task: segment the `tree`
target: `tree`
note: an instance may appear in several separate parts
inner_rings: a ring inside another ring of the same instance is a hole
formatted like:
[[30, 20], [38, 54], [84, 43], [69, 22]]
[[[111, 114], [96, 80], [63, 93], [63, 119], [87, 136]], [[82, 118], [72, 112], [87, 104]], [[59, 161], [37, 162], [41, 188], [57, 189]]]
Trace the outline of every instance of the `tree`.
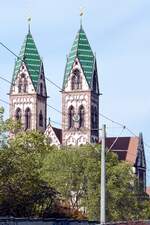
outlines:
[[7, 144], [8, 138], [10, 135], [11, 133], [11, 136], [14, 136], [17, 132], [21, 130], [21, 123], [20, 121], [16, 121], [11, 118], [10, 118], [6, 120], [4, 120], [4, 108], [2, 107], [0, 107], [0, 147], [1, 147]]
[[[86, 213], [88, 219], [99, 220], [100, 194], [100, 145], [94, 146], [87, 145], [87, 146], [76, 147], [72, 147], [64, 148], [60, 150], [54, 149], [50, 151], [45, 159], [42, 173], [42, 178], [48, 182], [50, 186], [55, 187], [57, 191], [61, 193], [63, 198], [69, 202], [71, 208], [81, 210]], [[117, 155], [110, 152], [106, 154], [107, 184], [107, 219], [110, 221], [123, 220], [132, 219], [143, 218], [144, 201], [139, 201], [139, 197], [141, 194], [144, 198], [144, 194], [139, 192], [136, 183], [136, 178], [133, 172], [132, 168], [128, 163], [119, 161]]]
[[48, 149], [46, 140], [44, 136], [37, 132], [34, 131], [30, 132], [21, 132], [16, 135], [16, 137], [11, 140], [8, 146], [4, 147], [0, 152], [0, 216], [18, 216], [16, 217], [24, 216], [43, 216], [46, 211], [51, 211], [55, 202], [58, 198], [58, 192], [55, 191], [55, 189], [49, 186], [48, 183], [40, 178], [40, 171], [42, 167], [42, 163]]
[[[100, 151], [101, 149], [99, 145], [89, 145], [77, 147], [65, 147], [61, 149], [49, 145], [49, 142], [43, 134], [34, 131], [22, 132], [17, 123], [11, 120], [8, 120], [0, 123], [0, 127], [1, 131], [6, 131], [10, 129], [16, 134], [14, 138], [9, 141], [9, 144], [1, 148], [0, 155], [0, 216], [46, 216], [50, 217], [55, 215], [57, 217], [63, 216], [64, 217], [84, 218], [86, 217], [91, 220], [99, 220], [100, 194]], [[146, 219], [150, 218], [150, 202], [146, 199], [144, 194], [140, 192], [136, 183], [136, 178], [130, 165], [125, 162], [119, 161], [116, 154], [110, 152], [106, 154], [107, 194], [107, 218], [109, 221], [139, 219]], [[17, 133], [18, 128], [20, 132]]]
[[4, 108], [2, 107], [0, 107], [0, 147], [4, 146], [6, 142], [6, 137], [7, 139], [6, 133], [4, 131], [4, 118], [3, 120], [4, 112]]

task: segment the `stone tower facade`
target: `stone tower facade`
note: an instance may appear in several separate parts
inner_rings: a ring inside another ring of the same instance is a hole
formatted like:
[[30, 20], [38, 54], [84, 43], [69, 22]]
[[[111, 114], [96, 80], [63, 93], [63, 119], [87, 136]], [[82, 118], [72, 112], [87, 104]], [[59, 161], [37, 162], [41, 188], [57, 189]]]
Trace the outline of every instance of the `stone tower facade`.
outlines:
[[67, 60], [64, 76], [62, 95], [62, 145], [77, 145], [89, 143], [96, 143], [99, 138], [99, 88], [96, 58], [93, 53], [85, 33], [81, 25], [77, 34]]
[[10, 115], [13, 119], [22, 121], [21, 122], [24, 130], [32, 130], [34, 129], [39, 131], [44, 132], [46, 128], [47, 116], [47, 95], [45, 77], [43, 63], [41, 59], [30, 31], [30, 29], [26, 36], [20, 52], [19, 56], [16, 61], [12, 79], [12, 82], [10, 90]]

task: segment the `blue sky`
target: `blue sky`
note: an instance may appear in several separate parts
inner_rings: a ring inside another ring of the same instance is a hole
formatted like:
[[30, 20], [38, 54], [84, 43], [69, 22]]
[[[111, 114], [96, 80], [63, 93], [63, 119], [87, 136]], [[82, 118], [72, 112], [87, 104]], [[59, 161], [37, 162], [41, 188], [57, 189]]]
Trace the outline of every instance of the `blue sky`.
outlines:
[[[136, 133], [143, 132], [143, 136], [146, 143], [150, 144], [150, 125], [149, 127], [150, 116], [149, 90], [150, 76], [150, 0], [128, 0], [124, 1], [118, 0], [75, 0], [56, 1], [48, 0], [21, 0], [23, 1], [15, 0], [12, 1], [6, 0], [1, 2], [0, 25], [1, 23], [0, 34], [0, 41], [7, 45], [11, 49], [18, 54], [23, 41], [28, 29], [27, 20], [28, 15], [32, 17], [31, 27], [31, 31], [39, 51], [44, 63], [46, 76], [61, 86], [63, 77], [66, 60], [66, 54], [68, 54], [76, 34], [79, 28], [80, 20], [79, 15], [80, 7], [84, 8], [83, 26], [93, 50], [96, 54], [97, 58], [99, 78], [100, 89], [103, 94], [100, 100], [100, 111], [114, 120], [118, 121], [126, 125]], [[0, 75], [10, 80], [12, 75], [15, 57], [8, 52], [4, 48], [0, 47]], [[49, 104], [59, 109], [61, 104], [61, 95], [55, 87], [47, 83], [48, 94], [50, 97], [48, 101]], [[106, 123], [108, 127], [107, 131], [108, 135], [119, 135], [121, 129], [100, 117], [100, 123]], [[8, 102], [9, 85], [0, 79], [0, 97]], [[61, 115], [52, 110], [48, 110], [48, 115], [53, 120], [61, 122]], [[147, 164], [150, 170], [150, 149], [145, 146], [147, 157]], [[0, 102], [5, 108], [5, 116], [8, 117], [8, 105]], [[150, 184], [150, 176], [148, 175], [148, 184]], [[125, 131], [123, 135], [131, 135]]]

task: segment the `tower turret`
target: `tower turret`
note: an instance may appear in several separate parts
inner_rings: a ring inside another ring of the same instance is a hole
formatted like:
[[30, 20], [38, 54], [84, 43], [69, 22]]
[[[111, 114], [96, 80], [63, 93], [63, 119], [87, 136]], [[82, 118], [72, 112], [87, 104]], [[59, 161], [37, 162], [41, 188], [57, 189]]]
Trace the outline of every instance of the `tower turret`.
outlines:
[[97, 142], [99, 138], [99, 91], [98, 76], [97, 69], [96, 58], [90, 46], [89, 42], [81, 24], [79, 31], [78, 31], [72, 47], [68, 57], [65, 70], [63, 83], [62, 100], [62, 110], [63, 114], [62, 117], [62, 130], [63, 138], [62, 140], [64, 145], [67, 144], [77, 145], [89, 143]]
[[21, 121], [25, 130], [32, 129], [39, 130], [42, 132], [44, 132], [46, 128], [47, 112], [47, 95], [45, 78], [44, 69], [43, 63], [37, 49], [33, 38], [29, 29], [24, 41], [19, 55], [16, 60], [14, 69], [10, 91], [10, 116], [15, 119]]

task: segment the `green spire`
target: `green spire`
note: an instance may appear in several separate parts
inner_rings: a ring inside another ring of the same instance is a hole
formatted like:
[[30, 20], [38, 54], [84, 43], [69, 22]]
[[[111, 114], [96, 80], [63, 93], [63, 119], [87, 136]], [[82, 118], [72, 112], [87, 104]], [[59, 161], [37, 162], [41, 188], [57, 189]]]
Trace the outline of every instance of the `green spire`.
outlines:
[[32, 36], [30, 30], [31, 29], [29, 29], [22, 46], [21, 49], [19, 56], [16, 61], [13, 76], [13, 81], [15, 80], [20, 68], [20, 67], [22, 64], [24, 62], [26, 66], [29, 73], [31, 79], [33, 83], [33, 85], [35, 89], [36, 90], [39, 77], [42, 63], [42, 61], [39, 54]]
[[80, 28], [77, 34], [70, 52], [68, 58], [66, 65], [64, 77], [63, 87], [63, 89], [65, 85], [69, 76], [73, 65], [76, 57], [77, 57], [80, 63], [86, 79], [88, 83], [89, 87], [91, 84], [91, 82], [95, 64], [95, 58], [91, 48], [88, 40], [84, 31], [82, 27], [82, 22], [80, 25]]

